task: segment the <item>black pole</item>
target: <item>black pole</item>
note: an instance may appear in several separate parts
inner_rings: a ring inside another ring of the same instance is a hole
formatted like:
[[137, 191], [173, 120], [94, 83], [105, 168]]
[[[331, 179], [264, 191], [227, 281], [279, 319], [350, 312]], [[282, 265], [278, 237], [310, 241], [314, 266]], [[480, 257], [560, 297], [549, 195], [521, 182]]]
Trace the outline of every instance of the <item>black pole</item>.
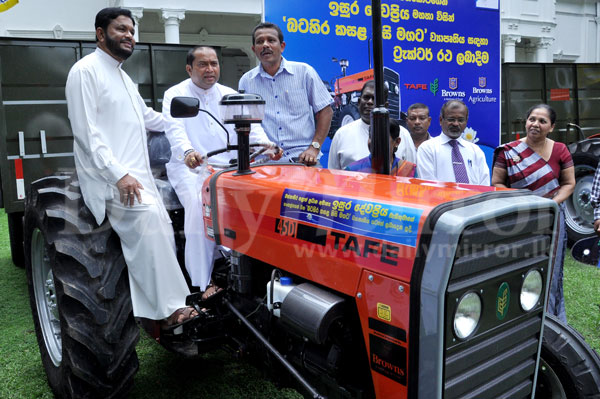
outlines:
[[242, 175], [255, 173], [250, 169], [250, 156], [249, 149], [250, 151], [249, 143], [250, 123], [242, 124], [236, 124], [235, 130], [237, 134], [238, 148], [238, 170], [233, 175]]
[[302, 376], [284, 356], [262, 335], [258, 329], [251, 324], [226, 298], [222, 301], [234, 314], [251, 332], [266, 348], [310, 394], [313, 399], [325, 399], [325, 397], [319, 394], [313, 386], [306, 380]]
[[381, 11], [381, 0], [372, 0], [372, 29], [373, 45], [374, 75], [376, 91], [376, 107], [373, 109], [371, 117], [371, 138], [372, 168], [376, 173], [390, 175], [389, 120], [389, 110], [386, 108], [384, 90], [385, 90], [383, 70], [383, 63]]

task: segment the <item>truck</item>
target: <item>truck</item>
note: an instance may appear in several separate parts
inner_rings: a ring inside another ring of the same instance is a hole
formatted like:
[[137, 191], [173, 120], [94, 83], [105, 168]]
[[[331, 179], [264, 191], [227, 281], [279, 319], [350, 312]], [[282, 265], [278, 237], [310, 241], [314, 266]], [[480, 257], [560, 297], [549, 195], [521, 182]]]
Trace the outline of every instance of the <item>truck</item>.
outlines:
[[[107, 220], [98, 226], [83, 201], [69, 148], [72, 142], [64, 97], [65, 74], [75, 60], [93, 50], [94, 44], [82, 42], [8, 40], [0, 42], [2, 158], [3, 204], [11, 221], [12, 258], [18, 260], [21, 241], [35, 330], [49, 385], [57, 397], [123, 397], [130, 390], [138, 365], [136, 349], [141, 327], [168, 349], [190, 358], [218, 346], [232, 347], [238, 355], [279, 363], [309, 398], [402, 398], [593, 397], [600, 394], [600, 359], [576, 331], [545, 313], [556, 237], [557, 205], [527, 192], [322, 169], [293, 164], [241, 165], [248, 154], [239, 155], [239, 166], [212, 171], [201, 187], [206, 235], [231, 250], [214, 269], [213, 278], [225, 290], [204, 302], [194, 293], [188, 299], [190, 305], [209, 310], [180, 330], [165, 334], [151, 321], [133, 318], [127, 274], [119, 240]], [[172, 82], [159, 78], [161, 61], [185, 54], [183, 46], [139, 45], [131, 64], [137, 66], [149, 60], [150, 71], [131, 67], [144, 98], [155, 98]], [[164, 175], [168, 146], [161, 132], [150, 132], [148, 140], [155, 180], [172, 219], [179, 256], [183, 257], [183, 210]], [[22, 78], [18, 66], [39, 67], [40, 73]], [[188, 103], [178, 117], [192, 115], [194, 106]], [[48, 69], [44, 59], [62, 60]]]
[[[358, 109], [358, 99], [363, 86], [368, 81], [373, 80], [374, 76], [373, 68], [335, 79], [333, 83], [334, 90], [333, 94], [334, 98], [333, 108], [334, 112], [330, 129], [329, 136], [333, 137], [335, 133], [340, 127], [352, 122], [360, 117]], [[391, 69], [384, 66], [384, 73], [385, 89], [387, 90], [390, 116], [396, 119], [401, 119], [401, 103], [399, 87], [399, 73]]]

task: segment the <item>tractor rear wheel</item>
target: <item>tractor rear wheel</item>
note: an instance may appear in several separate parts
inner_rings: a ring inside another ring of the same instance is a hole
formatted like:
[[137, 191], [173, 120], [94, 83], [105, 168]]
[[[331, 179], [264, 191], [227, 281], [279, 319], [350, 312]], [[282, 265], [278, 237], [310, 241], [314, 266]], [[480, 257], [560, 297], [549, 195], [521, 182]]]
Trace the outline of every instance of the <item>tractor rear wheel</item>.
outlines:
[[83, 201], [76, 181], [72, 175], [46, 177], [32, 184], [25, 204], [25, 256], [31, 308], [43, 365], [51, 388], [57, 397], [72, 398], [113, 398], [125, 396], [133, 384], [133, 378], [139, 366], [135, 346], [139, 339], [139, 330], [133, 316], [127, 271], [118, 237], [107, 221], [98, 227]]
[[7, 214], [9, 235], [10, 244], [12, 261], [15, 266], [20, 267], [24, 267], [24, 259], [23, 236], [23, 212], [16, 212]]
[[568, 239], [571, 244], [583, 238], [594, 235], [593, 223], [594, 219], [593, 211], [593, 207], [591, 203], [591, 192], [594, 175], [600, 155], [600, 140], [596, 139], [586, 140], [576, 144], [577, 146], [572, 155], [574, 164], [576, 184], [573, 193], [565, 202], [566, 207], [565, 212], [565, 217]]
[[553, 316], [546, 315], [543, 336], [540, 364], [537, 380], [536, 398], [561, 399], [571, 399], [596, 398], [600, 397], [600, 359], [595, 351], [589, 347], [582, 336], [573, 328], [562, 323]]

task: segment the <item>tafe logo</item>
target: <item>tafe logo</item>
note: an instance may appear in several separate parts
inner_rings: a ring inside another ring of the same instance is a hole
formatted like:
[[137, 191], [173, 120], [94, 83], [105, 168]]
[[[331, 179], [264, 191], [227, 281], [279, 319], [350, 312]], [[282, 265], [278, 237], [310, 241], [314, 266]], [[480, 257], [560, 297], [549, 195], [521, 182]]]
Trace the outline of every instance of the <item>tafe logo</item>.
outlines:
[[496, 304], [496, 316], [499, 320], [503, 320], [507, 314], [510, 301], [510, 290], [509, 285], [504, 281], [500, 286], [497, 293]]
[[409, 90], [427, 90], [428, 88], [428, 84], [424, 83], [415, 83], [417, 84], [411, 83], [404, 83], [404, 86]]

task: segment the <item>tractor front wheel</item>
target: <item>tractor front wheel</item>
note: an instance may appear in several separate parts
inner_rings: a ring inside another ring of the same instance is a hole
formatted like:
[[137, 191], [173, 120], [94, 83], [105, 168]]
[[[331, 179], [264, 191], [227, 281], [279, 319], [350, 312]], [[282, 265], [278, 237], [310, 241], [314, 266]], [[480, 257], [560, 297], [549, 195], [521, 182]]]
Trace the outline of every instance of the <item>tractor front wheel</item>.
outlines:
[[582, 336], [573, 328], [562, 323], [553, 316], [546, 315], [543, 336], [540, 364], [537, 377], [536, 398], [559, 399], [572, 399], [595, 398], [600, 397], [600, 359], [595, 351], [587, 344]]

